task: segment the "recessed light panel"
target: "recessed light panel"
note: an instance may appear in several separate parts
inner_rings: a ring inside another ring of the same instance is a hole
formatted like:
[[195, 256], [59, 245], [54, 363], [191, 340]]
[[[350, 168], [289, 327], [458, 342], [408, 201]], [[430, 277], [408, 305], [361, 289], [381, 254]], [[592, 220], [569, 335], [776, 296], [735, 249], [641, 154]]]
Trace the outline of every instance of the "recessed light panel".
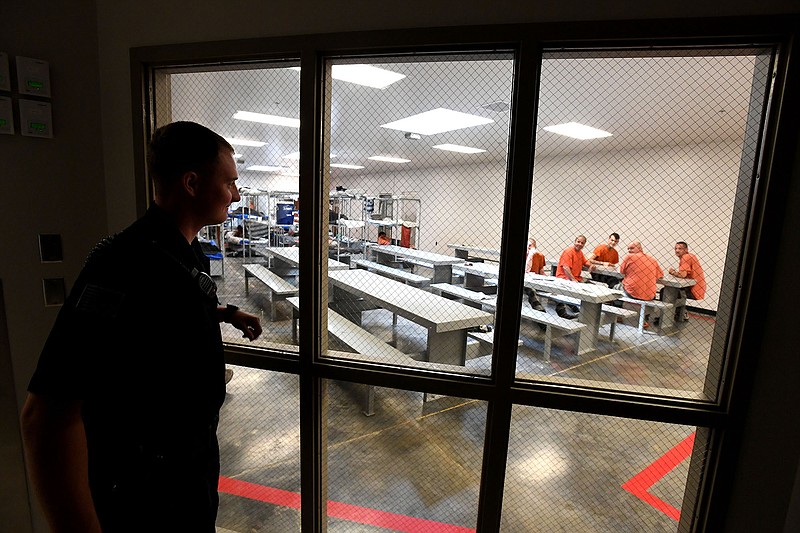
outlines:
[[[352, 65], [333, 65], [331, 74], [333, 79], [375, 88], [383, 89], [396, 82], [406, 77], [405, 75], [364, 64], [356, 64]], [[301, 71], [300, 67], [290, 67], [291, 70]]]
[[358, 64], [352, 65], [334, 65], [332, 68], [332, 78], [339, 80], [375, 88], [383, 89], [396, 82], [406, 77], [405, 75], [379, 68], [368, 65]]
[[392, 157], [380, 156], [372, 156], [367, 159], [378, 161], [394, 163], [407, 163], [411, 160], [405, 159]]
[[285, 126], [296, 128], [300, 128], [300, 119], [257, 113], [238, 110], [233, 116], [234, 119], [256, 122], [274, 125]]
[[[285, 159], [298, 160], [300, 159], [300, 153], [298, 152], [292, 152], [281, 157]], [[332, 159], [338, 157], [336, 156], [338, 155], [330, 153], [330, 158]]]
[[613, 136], [609, 132], [574, 122], [566, 123], [542, 128], [547, 131], [581, 140], [585, 140]]
[[472, 154], [476, 153], [487, 152], [483, 149], [464, 146], [451, 144], [442, 144], [433, 146], [434, 148], [447, 151], [451, 151], [455, 152]]
[[383, 125], [380, 127], [425, 135], [431, 135], [491, 123], [495, 121], [488, 118], [459, 112], [442, 108], [439, 108]]
[[230, 144], [234, 146], [242, 146], [261, 147], [265, 145], [265, 142], [233, 138], [227, 138], [226, 136], [225, 140]]
[[275, 172], [279, 171], [284, 170], [284, 167], [278, 166], [257, 165], [253, 165], [245, 168], [248, 170], [264, 172]]
[[364, 166], [347, 164], [346, 164], [333, 163], [329, 166], [334, 168], [353, 169], [361, 169], [365, 168]]

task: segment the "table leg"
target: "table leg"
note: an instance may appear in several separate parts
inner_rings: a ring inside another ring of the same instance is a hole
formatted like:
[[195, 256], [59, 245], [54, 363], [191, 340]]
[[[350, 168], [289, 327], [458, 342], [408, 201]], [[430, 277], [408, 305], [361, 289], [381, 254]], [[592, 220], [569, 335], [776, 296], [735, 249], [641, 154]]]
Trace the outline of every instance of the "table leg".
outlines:
[[372, 260], [380, 264], [391, 265], [394, 259], [394, 255], [390, 254], [384, 253], [373, 247], [371, 248]]
[[578, 321], [588, 326], [580, 333], [578, 345], [578, 355], [594, 351], [597, 347], [601, 317], [601, 304], [582, 301]]
[[452, 279], [452, 265], [434, 265], [434, 274], [432, 283], [451, 283]]
[[678, 308], [676, 304], [680, 293], [680, 289], [673, 287], [669, 287], [665, 286], [662, 295], [664, 303], [672, 303], [675, 307], [670, 311], [666, 311], [662, 313], [661, 322], [661, 330], [668, 329], [674, 326], [674, 316]]
[[456, 248], [455, 250], [454, 248], [454, 256], [458, 258], [464, 259], [466, 261], [468, 258], [468, 251], [469, 250]]
[[432, 362], [464, 366], [466, 358], [466, 330], [457, 330], [445, 332], [435, 332], [432, 328], [428, 328], [428, 336], [427, 361]]
[[484, 277], [469, 273], [465, 273], [464, 282], [464, 288], [482, 288], [484, 284]]
[[298, 310], [293, 308], [292, 313], [292, 338], [293, 344], [297, 344], [298, 340], [298, 326], [299, 314]]

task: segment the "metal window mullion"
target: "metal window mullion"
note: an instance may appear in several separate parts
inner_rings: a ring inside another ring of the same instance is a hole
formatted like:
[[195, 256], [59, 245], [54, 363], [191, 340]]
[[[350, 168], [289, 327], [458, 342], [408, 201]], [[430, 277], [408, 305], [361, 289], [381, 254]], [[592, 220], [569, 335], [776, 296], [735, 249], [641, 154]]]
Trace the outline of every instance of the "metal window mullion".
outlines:
[[301, 503], [301, 532], [324, 532], [326, 528], [326, 482], [325, 401], [324, 384], [314, 372], [314, 362], [319, 358], [322, 348], [320, 332], [322, 328], [322, 272], [315, 266], [321, 264], [321, 232], [322, 194], [320, 177], [322, 172], [321, 147], [321, 130], [324, 101], [318, 56], [314, 48], [305, 48], [301, 54], [300, 104], [300, 126], [299, 139], [301, 158], [299, 164], [299, 191], [303, 206], [303, 238], [300, 243], [300, 260], [299, 269], [301, 313], [299, 318], [301, 331], [315, 333], [303, 335], [299, 338], [300, 382]]
[[496, 388], [488, 406], [487, 420], [477, 524], [477, 532], [494, 532], [500, 529], [503, 498], [497, 496], [503, 494], [505, 483], [505, 468], [508, 452], [512, 407], [510, 391], [516, 375], [517, 341], [519, 335], [526, 242], [532, 191], [532, 175], [534, 156], [534, 138], [538, 103], [537, 92], [542, 51], [534, 40], [524, 40], [516, 51], [509, 136], [508, 174], [504, 205], [497, 311], [495, 319], [495, 341], [492, 359]]

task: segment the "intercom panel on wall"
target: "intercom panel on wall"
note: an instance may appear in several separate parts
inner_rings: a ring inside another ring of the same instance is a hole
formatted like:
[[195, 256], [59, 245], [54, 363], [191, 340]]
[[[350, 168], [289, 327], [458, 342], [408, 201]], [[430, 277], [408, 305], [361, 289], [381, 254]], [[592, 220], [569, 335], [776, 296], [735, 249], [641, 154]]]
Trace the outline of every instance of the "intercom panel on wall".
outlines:
[[49, 63], [42, 60], [18, 56], [16, 59], [18, 89], [20, 96], [27, 95], [45, 97], [49, 98], [51, 95], [49, 71]]
[[51, 104], [47, 102], [43, 102], [31, 100], [19, 99], [20, 123], [20, 128], [22, 136], [49, 138], [53, 138]]

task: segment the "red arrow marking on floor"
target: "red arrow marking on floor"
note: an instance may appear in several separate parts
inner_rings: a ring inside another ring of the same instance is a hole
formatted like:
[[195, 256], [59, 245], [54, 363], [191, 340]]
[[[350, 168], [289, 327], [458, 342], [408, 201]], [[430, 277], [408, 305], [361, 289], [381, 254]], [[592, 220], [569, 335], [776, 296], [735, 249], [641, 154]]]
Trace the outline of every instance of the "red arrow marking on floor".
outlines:
[[[404, 533], [475, 533], [474, 529], [428, 520], [332, 501], [328, 501], [328, 516], [362, 524], [385, 528]], [[220, 475], [219, 482], [219, 491], [225, 493], [250, 499], [281, 506], [300, 509], [300, 497], [298, 493], [277, 489], [226, 477]]]
[[648, 492], [650, 488], [690, 455], [694, 444], [695, 434], [694, 432], [621, 486], [622, 488], [665, 514], [676, 521], [680, 520], [680, 511], [673, 506]]

